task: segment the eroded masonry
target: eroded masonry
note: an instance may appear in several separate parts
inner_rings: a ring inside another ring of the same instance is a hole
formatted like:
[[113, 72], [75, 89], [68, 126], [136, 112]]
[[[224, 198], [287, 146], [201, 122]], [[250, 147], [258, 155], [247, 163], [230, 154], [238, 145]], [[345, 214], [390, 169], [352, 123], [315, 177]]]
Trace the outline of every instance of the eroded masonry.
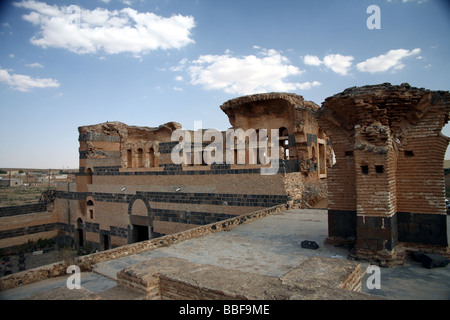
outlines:
[[402, 261], [404, 255], [398, 248], [399, 242], [406, 246], [448, 250], [445, 199], [445, 186], [443, 176], [443, 162], [449, 139], [440, 132], [448, 120], [450, 108], [450, 92], [424, 90], [411, 87], [407, 84], [396, 86], [388, 84], [350, 88], [325, 100], [319, 113], [319, 123], [332, 141], [336, 159], [336, 163], [328, 172], [329, 241], [333, 243], [356, 243], [356, 256], [363, 258], [385, 261]]
[[[79, 172], [74, 183], [60, 183], [56, 190], [54, 206], [43, 206], [45, 212], [19, 214], [6, 208], [0, 213], [4, 222], [0, 227], [0, 244], [3, 248], [42, 238], [74, 241], [78, 246], [100, 251], [212, 224], [210, 228], [217, 228], [216, 222], [275, 207], [309, 207], [324, 199], [328, 200], [328, 242], [355, 248], [351, 254], [358, 258], [387, 263], [403, 263], [405, 248], [436, 251], [449, 254], [447, 235], [443, 162], [449, 139], [440, 132], [449, 119], [450, 93], [414, 88], [406, 84], [398, 85], [383, 84], [351, 88], [326, 99], [321, 107], [295, 94], [273, 93], [250, 95], [226, 101], [220, 108], [228, 116], [232, 130], [210, 134], [207, 130], [183, 131], [179, 123], [170, 122], [154, 128], [130, 126], [119, 122], [108, 122], [79, 128]], [[183, 140], [182, 162], [175, 162], [173, 156]], [[240, 130], [244, 138], [240, 140], [229, 134]], [[270, 153], [271, 162], [264, 161]], [[259, 138], [252, 139], [251, 132]]]
[[[269, 146], [277, 145], [279, 147], [266, 150], [279, 160], [277, 171], [270, 174], [261, 174], [261, 169], [271, 166], [259, 158], [254, 145], [247, 137], [240, 148], [232, 146], [231, 151], [225, 150], [226, 144], [221, 145], [224, 150], [213, 150], [212, 155], [222, 151], [223, 161], [209, 162], [205, 151], [217, 138], [203, 136], [202, 143], [194, 148], [196, 131], [183, 131], [192, 137], [192, 149], [185, 150], [184, 157], [188, 160], [196, 156], [202, 161], [184, 161], [180, 164], [173, 163], [171, 154], [180, 141], [172, 139], [174, 131], [181, 129], [181, 125], [173, 122], [154, 128], [128, 126], [119, 122], [111, 122], [79, 128], [79, 143], [80, 167], [76, 183], [58, 186], [55, 205], [62, 227], [62, 234], [75, 240], [80, 247], [89, 244], [101, 250], [177, 232], [285, 203], [293, 205], [311, 204], [326, 196], [326, 181], [327, 169], [332, 163], [332, 151], [330, 142], [318, 126], [315, 114], [319, 107], [297, 95], [284, 93], [271, 93], [242, 97], [225, 102], [220, 108], [228, 115], [232, 127], [249, 133], [249, 129], [275, 131], [277, 142], [269, 135], [264, 142]], [[219, 132], [226, 142], [227, 132]], [[226, 156], [227, 152], [232, 152], [231, 162]]]

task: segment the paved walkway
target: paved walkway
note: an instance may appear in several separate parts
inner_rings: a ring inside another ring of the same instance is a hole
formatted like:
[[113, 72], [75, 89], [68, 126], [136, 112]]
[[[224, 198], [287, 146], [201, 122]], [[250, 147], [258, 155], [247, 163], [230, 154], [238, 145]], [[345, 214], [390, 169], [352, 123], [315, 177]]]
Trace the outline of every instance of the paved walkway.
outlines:
[[[109, 261], [98, 263], [92, 272], [83, 274], [81, 281], [82, 287], [94, 293], [98, 293], [115, 287], [116, 273], [124, 267], [156, 257], [176, 257], [186, 259], [194, 263], [207, 264], [265, 275], [280, 277], [309, 257], [315, 255], [340, 259], [346, 259], [349, 249], [324, 244], [327, 234], [327, 210], [309, 210], [290, 210], [282, 213], [271, 215], [247, 224], [242, 225], [225, 232], [220, 232], [154, 250]], [[381, 289], [368, 290], [363, 280], [363, 292], [392, 299], [434, 299], [450, 300], [450, 265], [444, 268], [427, 269], [414, 261], [408, 260], [405, 266], [389, 268], [381, 268]], [[60, 286], [65, 286], [66, 276], [41, 282], [13, 289], [0, 293], [0, 299], [20, 299], [29, 297], [39, 292]], [[302, 240], [314, 240], [320, 245], [319, 249], [313, 250], [300, 248]]]

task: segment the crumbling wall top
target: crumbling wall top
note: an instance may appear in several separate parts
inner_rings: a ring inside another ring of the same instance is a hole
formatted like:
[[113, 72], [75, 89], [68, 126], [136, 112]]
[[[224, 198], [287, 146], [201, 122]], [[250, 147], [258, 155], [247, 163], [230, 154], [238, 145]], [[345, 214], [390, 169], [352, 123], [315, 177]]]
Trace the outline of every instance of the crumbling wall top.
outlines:
[[229, 100], [219, 107], [225, 112], [230, 109], [234, 109], [246, 104], [254, 102], [258, 102], [270, 100], [284, 100], [288, 102], [292, 107], [299, 106], [306, 106], [315, 110], [319, 107], [314, 103], [309, 101], [305, 101], [303, 97], [299, 95], [292, 93], [273, 92], [271, 93], [266, 93], [250, 95], [245, 96], [236, 98]]
[[395, 131], [400, 124], [405, 122], [414, 125], [428, 112], [432, 109], [438, 108], [442, 111], [438, 112], [443, 115], [439, 124], [441, 128], [448, 122], [450, 110], [450, 92], [446, 91], [432, 91], [427, 89], [411, 87], [407, 82], [400, 85], [392, 85], [388, 82], [383, 84], [353, 87], [347, 89], [326, 99], [319, 110], [319, 115], [327, 118], [344, 129], [348, 130], [352, 130], [355, 124], [366, 126], [378, 121], [382, 126], [388, 126]]
[[292, 93], [272, 92], [274, 93], [266, 93], [249, 95], [232, 99], [226, 102], [220, 106], [221, 110], [228, 116], [230, 122], [233, 127], [241, 126], [270, 125], [268, 124], [278, 125], [272, 122], [275, 118], [287, 120], [293, 119], [295, 113], [307, 111], [313, 113], [319, 109], [319, 106], [313, 102], [305, 101], [302, 96]]
[[78, 129], [80, 135], [83, 135], [93, 133], [109, 135], [117, 135], [122, 138], [126, 138], [130, 134], [133, 132], [156, 132], [165, 129], [171, 131], [177, 130], [182, 128], [181, 124], [174, 122], [169, 122], [156, 127], [132, 126], [127, 125], [121, 122], [117, 121], [109, 122], [92, 125], [84, 126], [80, 126]]

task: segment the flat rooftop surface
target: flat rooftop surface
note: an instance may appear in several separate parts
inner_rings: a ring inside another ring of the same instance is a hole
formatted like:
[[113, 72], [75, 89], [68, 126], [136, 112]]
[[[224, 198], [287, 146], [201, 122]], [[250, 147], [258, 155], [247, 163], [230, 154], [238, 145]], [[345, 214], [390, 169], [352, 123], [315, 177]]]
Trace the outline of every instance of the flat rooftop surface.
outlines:
[[[240, 225], [228, 231], [218, 232], [165, 247], [96, 264], [93, 271], [82, 274], [81, 286], [94, 294], [116, 287], [116, 274], [125, 267], [157, 257], [171, 257], [182, 258], [197, 264], [206, 264], [269, 276], [281, 277], [311, 256], [320, 256], [341, 259], [346, 259], [349, 252], [347, 248], [324, 244], [328, 233], [327, 210], [317, 209], [294, 209], [271, 215], [246, 224]], [[427, 269], [419, 263], [408, 258], [404, 266], [385, 268], [381, 268], [381, 289], [368, 289], [366, 285], [366, 277], [363, 281], [363, 292], [388, 299], [403, 299], [450, 300], [450, 264], [442, 268]], [[37, 293], [66, 285], [66, 277], [60, 277], [0, 292], [0, 299], [25, 299]], [[314, 250], [301, 248], [301, 242], [305, 240], [315, 241], [320, 247]], [[363, 262], [363, 271], [369, 265]], [[447, 215], [447, 228], [449, 228], [449, 220]]]

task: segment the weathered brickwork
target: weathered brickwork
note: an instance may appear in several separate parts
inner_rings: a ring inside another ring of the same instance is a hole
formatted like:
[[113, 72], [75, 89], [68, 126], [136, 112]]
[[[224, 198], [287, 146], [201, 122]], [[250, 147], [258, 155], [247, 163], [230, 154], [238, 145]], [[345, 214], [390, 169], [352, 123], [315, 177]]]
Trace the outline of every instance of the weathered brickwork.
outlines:
[[445, 190], [443, 174], [443, 159], [450, 139], [441, 134], [441, 130], [449, 119], [450, 103], [450, 96], [449, 92], [413, 88], [406, 84], [395, 86], [387, 83], [379, 85], [351, 88], [326, 99], [319, 113], [318, 122], [332, 141], [337, 163], [328, 170], [329, 241], [356, 241], [356, 252], [361, 257], [376, 257], [381, 252], [388, 252], [383, 258], [389, 259], [389, 251], [394, 258], [396, 245], [400, 242], [409, 242], [442, 246], [444, 250], [448, 245], [445, 223]]
[[[447, 238], [443, 162], [449, 139], [441, 134], [442, 127], [448, 122], [450, 109], [450, 92], [413, 88], [406, 84], [396, 86], [385, 84], [350, 88], [325, 100], [321, 108], [295, 94], [279, 93], [260, 94], [232, 99], [220, 107], [228, 116], [233, 129], [276, 130], [280, 150], [272, 150], [280, 165], [270, 174], [261, 174], [269, 165], [260, 162], [248, 163], [255, 154], [254, 145], [246, 140], [242, 153], [236, 152], [231, 162], [207, 164], [207, 148], [211, 147], [211, 141], [190, 144], [198, 147], [197, 154], [187, 154], [185, 160], [200, 159], [200, 163], [173, 163], [171, 156], [179, 141], [172, 141], [172, 134], [182, 127], [174, 121], [155, 128], [129, 126], [119, 122], [111, 122], [79, 128], [79, 172], [74, 183], [59, 183], [55, 196], [54, 211], [18, 214], [15, 208], [4, 208], [0, 215], [0, 245], [9, 246], [38, 237], [64, 237], [72, 239], [80, 246], [92, 245], [101, 252], [79, 258], [78, 265], [89, 271], [94, 263], [169, 245], [187, 239], [231, 228], [242, 223], [295, 206], [308, 207], [328, 196], [328, 241], [353, 246], [356, 258], [391, 264], [403, 261], [405, 246], [449, 253]], [[0, 289], [31, 282], [37, 279], [64, 274], [66, 269], [60, 264], [0, 279]], [[196, 292], [196, 288], [163, 277], [137, 285], [155, 298], [161, 298], [161, 282], [168, 297], [174, 298], [184, 290]], [[359, 267], [340, 283], [338, 287], [360, 291], [361, 276]], [[196, 137], [196, 131], [185, 131], [185, 137]], [[217, 298], [217, 292], [208, 292], [206, 296]], [[268, 145], [275, 145], [270, 136], [267, 140]], [[225, 138], [228, 133], [222, 132], [218, 135]]]
[[[270, 149], [270, 155], [278, 160], [278, 167], [269, 170], [270, 164], [263, 163], [253, 141], [246, 140], [242, 151], [233, 150], [231, 160], [227, 152], [228, 132], [214, 132], [215, 136], [209, 138], [207, 130], [182, 131], [179, 123], [170, 122], [155, 128], [130, 126], [116, 121], [79, 127], [79, 171], [74, 184], [57, 186], [55, 209], [63, 227], [61, 233], [73, 238], [80, 245], [90, 243], [101, 250], [205, 225], [282, 204], [297, 205], [306, 205], [314, 203], [326, 196], [326, 181], [327, 167], [332, 166], [332, 154], [331, 143], [317, 125], [316, 114], [319, 107], [297, 95], [284, 93], [270, 93], [241, 97], [228, 101], [220, 107], [228, 116], [233, 129], [246, 131], [253, 128], [258, 133], [267, 131], [269, 149], [276, 142], [279, 147]], [[178, 138], [172, 140], [172, 135], [181, 131], [185, 146], [193, 148], [185, 151], [183, 164], [173, 163], [172, 152], [181, 143]], [[218, 151], [223, 157], [210, 164], [207, 160]], [[276, 132], [278, 141], [272, 141], [271, 132]], [[215, 148], [214, 153], [207, 152], [208, 148]], [[200, 134], [202, 141], [197, 140]]]
[[43, 212], [47, 211], [47, 204], [45, 203], [34, 203], [36, 204], [20, 205], [18, 206], [0, 207], [0, 217], [4, 217], [18, 215], [33, 213], [38, 212]]
[[[0, 248], [11, 248], [28, 242], [29, 241], [36, 241], [40, 239], [49, 239], [56, 238], [61, 227], [55, 212], [42, 211], [34, 212], [27, 212], [33, 206], [26, 206], [24, 211], [19, 214], [15, 210], [15, 214], [6, 216], [0, 217]], [[35, 206], [35, 208], [41, 209], [41, 206]], [[24, 206], [19, 206], [23, 209], [24, 209]]]
[[[102, 250], [189, 229], [281, 204], [307, 207], [328, 196], [329, 218], [329, 242], [355, 243], [358, 257], [376, 257], [382, 255], [384, 259], [395, 258], [399, 242], [448, 248], [445, 220], [445, 189], [442, 169], [443, 159], [449, 140], [439, 132], [449, 119], [450, 97], [448, 92], [412, 88], [407, 84], [396, 86], [386, 84], [350, 88], [325, 100], [322, 107], [295, 94], [283, 93], [258, 94], [230, 100], [219, 106], [228, 117], [234, 131], [220, 132], [214, 137], [206, 136], [207, 130], [181, 131], [181, 124], [170, 122], [154, 128], [130, 126], [119, 122], [109, 122], [79, 128], [79, 170], [75, 183], [61, 184], [57, 188], [55, 206], [55, 221], [35, 224], [34, 228], [12, 227], [2, 231], [3, 237], [19, 238], [25, 234], [57, 228], [60, 236], [72, 237], [79, 245], [90, 243]], [[256, 148], [264, 141], [268, 147], [278, 146], [278, 150], [270, 150], [271, 157], [278, 159], [278, 167], [268, 170]], [[184, 163], [173, 163], [173, 150], [179, 147], [181, 137], [193, 149], [184, 154]], [[231, 150], [238, 146], [233, 136], [240, 129], [247, 137], [240, 150], [228, 152], [226, 142], [232, 143]], [[267, 140], [249, 141], [252, 130], [256, 133], [277, 132], [275, 138], [268, 134]], [[4, 208], [0, 216], [14, 215], [16, 208]], [[223, 158], [211, 164], [212, 151], [219, 152]], [[181, 132], [175, 140], [171, 135]], [[205, 140], [195, 140], [200, 135]]]
[[235, 194], [203, 193], [184, 193], [154, 192], [146, 192], [138, 191], [135, 195], [123, 194], [101, 193], [91, 193], [87, 192], [81, 193], [72, 193], [57, 191], [57, 199], [84, 200], [90, 195], [95, 201], [125, 203], [131, 203], [138, 195], [147, 201], [156, 202], [183, 203], [222, 205], [226, 202], [229, 206], [245, 206], [268, 207], [283, 203], [285, 203], [288, 199], [288, 195], [269, 195]]

